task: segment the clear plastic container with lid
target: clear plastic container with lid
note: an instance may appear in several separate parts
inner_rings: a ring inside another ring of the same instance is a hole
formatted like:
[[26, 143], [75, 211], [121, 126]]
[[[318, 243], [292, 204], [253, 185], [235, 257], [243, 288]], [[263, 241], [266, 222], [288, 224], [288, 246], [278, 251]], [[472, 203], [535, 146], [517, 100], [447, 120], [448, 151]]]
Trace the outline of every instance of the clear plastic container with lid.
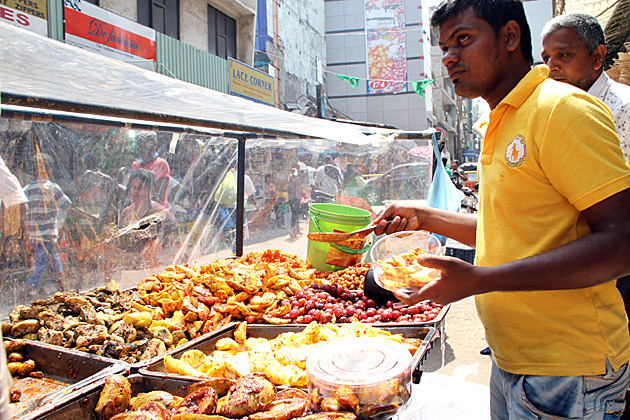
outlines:
[[411, 387], [411, 363], [412, 357], [409, 351], [404, 345], [388, 339], [369, 337], [362, 337], [338, 341], [318, 349], [318, 353], [308, 357], [307, 364], [307, 379], [312, 408], [316, 411], [353, 411], [360, 419], [380, 420], [390, 418], [405, 408], [410, 397]]

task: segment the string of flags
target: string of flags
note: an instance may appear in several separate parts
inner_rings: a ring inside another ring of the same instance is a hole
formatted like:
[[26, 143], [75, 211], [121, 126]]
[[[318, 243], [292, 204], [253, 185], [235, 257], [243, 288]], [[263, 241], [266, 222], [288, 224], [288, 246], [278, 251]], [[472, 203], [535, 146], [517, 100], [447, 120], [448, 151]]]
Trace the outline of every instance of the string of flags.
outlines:
[[[432, 79], [425, 79], [427, 80], [415, 81], [411, 81], [389, 80], [383, 80], [389, 82], [398, 82], [411, 83], [411, 86], [414, 92], [418, 94], [422, 98], [424, 94], [424, 89], [436, 80]], [[360, 78], [356, 77], [349, 76], [341, 74], [336, 74], [337, 77], [342, 80], [347, 81], [352, 89], [354, 89], [358, 86]]]

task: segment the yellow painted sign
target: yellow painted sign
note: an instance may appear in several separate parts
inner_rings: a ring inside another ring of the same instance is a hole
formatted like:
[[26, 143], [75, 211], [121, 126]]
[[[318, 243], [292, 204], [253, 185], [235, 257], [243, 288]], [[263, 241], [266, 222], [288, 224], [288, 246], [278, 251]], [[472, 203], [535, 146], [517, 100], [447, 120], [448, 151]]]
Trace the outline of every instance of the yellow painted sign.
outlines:
[[22, 13], [46, 20], [47, 20], [47, 0], [0, 0], [0, 5], [13, 9], [18, 13]]
[[273, 77], [263, 72], [248, 66], [233, 59], [229, 59], [230, 82], [229, 91], [230, 94], [243, 97], [258, 102], [270, 105], [275, 107], [275, 86]]
[[0, 0], [0, 21], [15, 26], [19, 27], [43, 36], [48, 36], [47, 9], [47, 0]]

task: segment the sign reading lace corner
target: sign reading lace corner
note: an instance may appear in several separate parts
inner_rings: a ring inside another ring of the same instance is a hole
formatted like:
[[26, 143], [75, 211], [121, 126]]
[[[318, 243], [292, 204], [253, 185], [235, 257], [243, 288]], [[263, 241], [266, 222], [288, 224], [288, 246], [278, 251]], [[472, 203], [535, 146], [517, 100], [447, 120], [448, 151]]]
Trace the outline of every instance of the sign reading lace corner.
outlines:
[[274, 78], [268, 74], [246, 65], [230, 58], [229, 61], [229, 93], [233, 95], [240, 96], [258, 102], [270, 105], [275, 107], [275, 87]]
[[155, 37], [155, 31], [149, 28], [88, 3], [80, 2], [80, 7], [64, 7], [65, 21], [66, 43], [124, 61], [145, 60], [155, 61], [156, 56]]

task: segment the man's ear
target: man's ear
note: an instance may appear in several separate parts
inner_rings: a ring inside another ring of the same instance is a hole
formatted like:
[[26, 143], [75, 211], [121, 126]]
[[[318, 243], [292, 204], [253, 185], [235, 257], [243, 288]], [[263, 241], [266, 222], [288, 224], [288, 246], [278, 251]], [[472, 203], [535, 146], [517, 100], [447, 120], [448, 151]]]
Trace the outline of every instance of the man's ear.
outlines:
[[519, 25], [516, 21], [512, 20], [504, 25], [505, 46], [509, 52], [513, 52], [520, 49], [521, 37], [521, 29]]
[[607, 49], [605, 45], [601, 44], [596, 47], [592, 54], [594, 70], [598, 70], [603, 66], [605, 57], [607, 52]]

